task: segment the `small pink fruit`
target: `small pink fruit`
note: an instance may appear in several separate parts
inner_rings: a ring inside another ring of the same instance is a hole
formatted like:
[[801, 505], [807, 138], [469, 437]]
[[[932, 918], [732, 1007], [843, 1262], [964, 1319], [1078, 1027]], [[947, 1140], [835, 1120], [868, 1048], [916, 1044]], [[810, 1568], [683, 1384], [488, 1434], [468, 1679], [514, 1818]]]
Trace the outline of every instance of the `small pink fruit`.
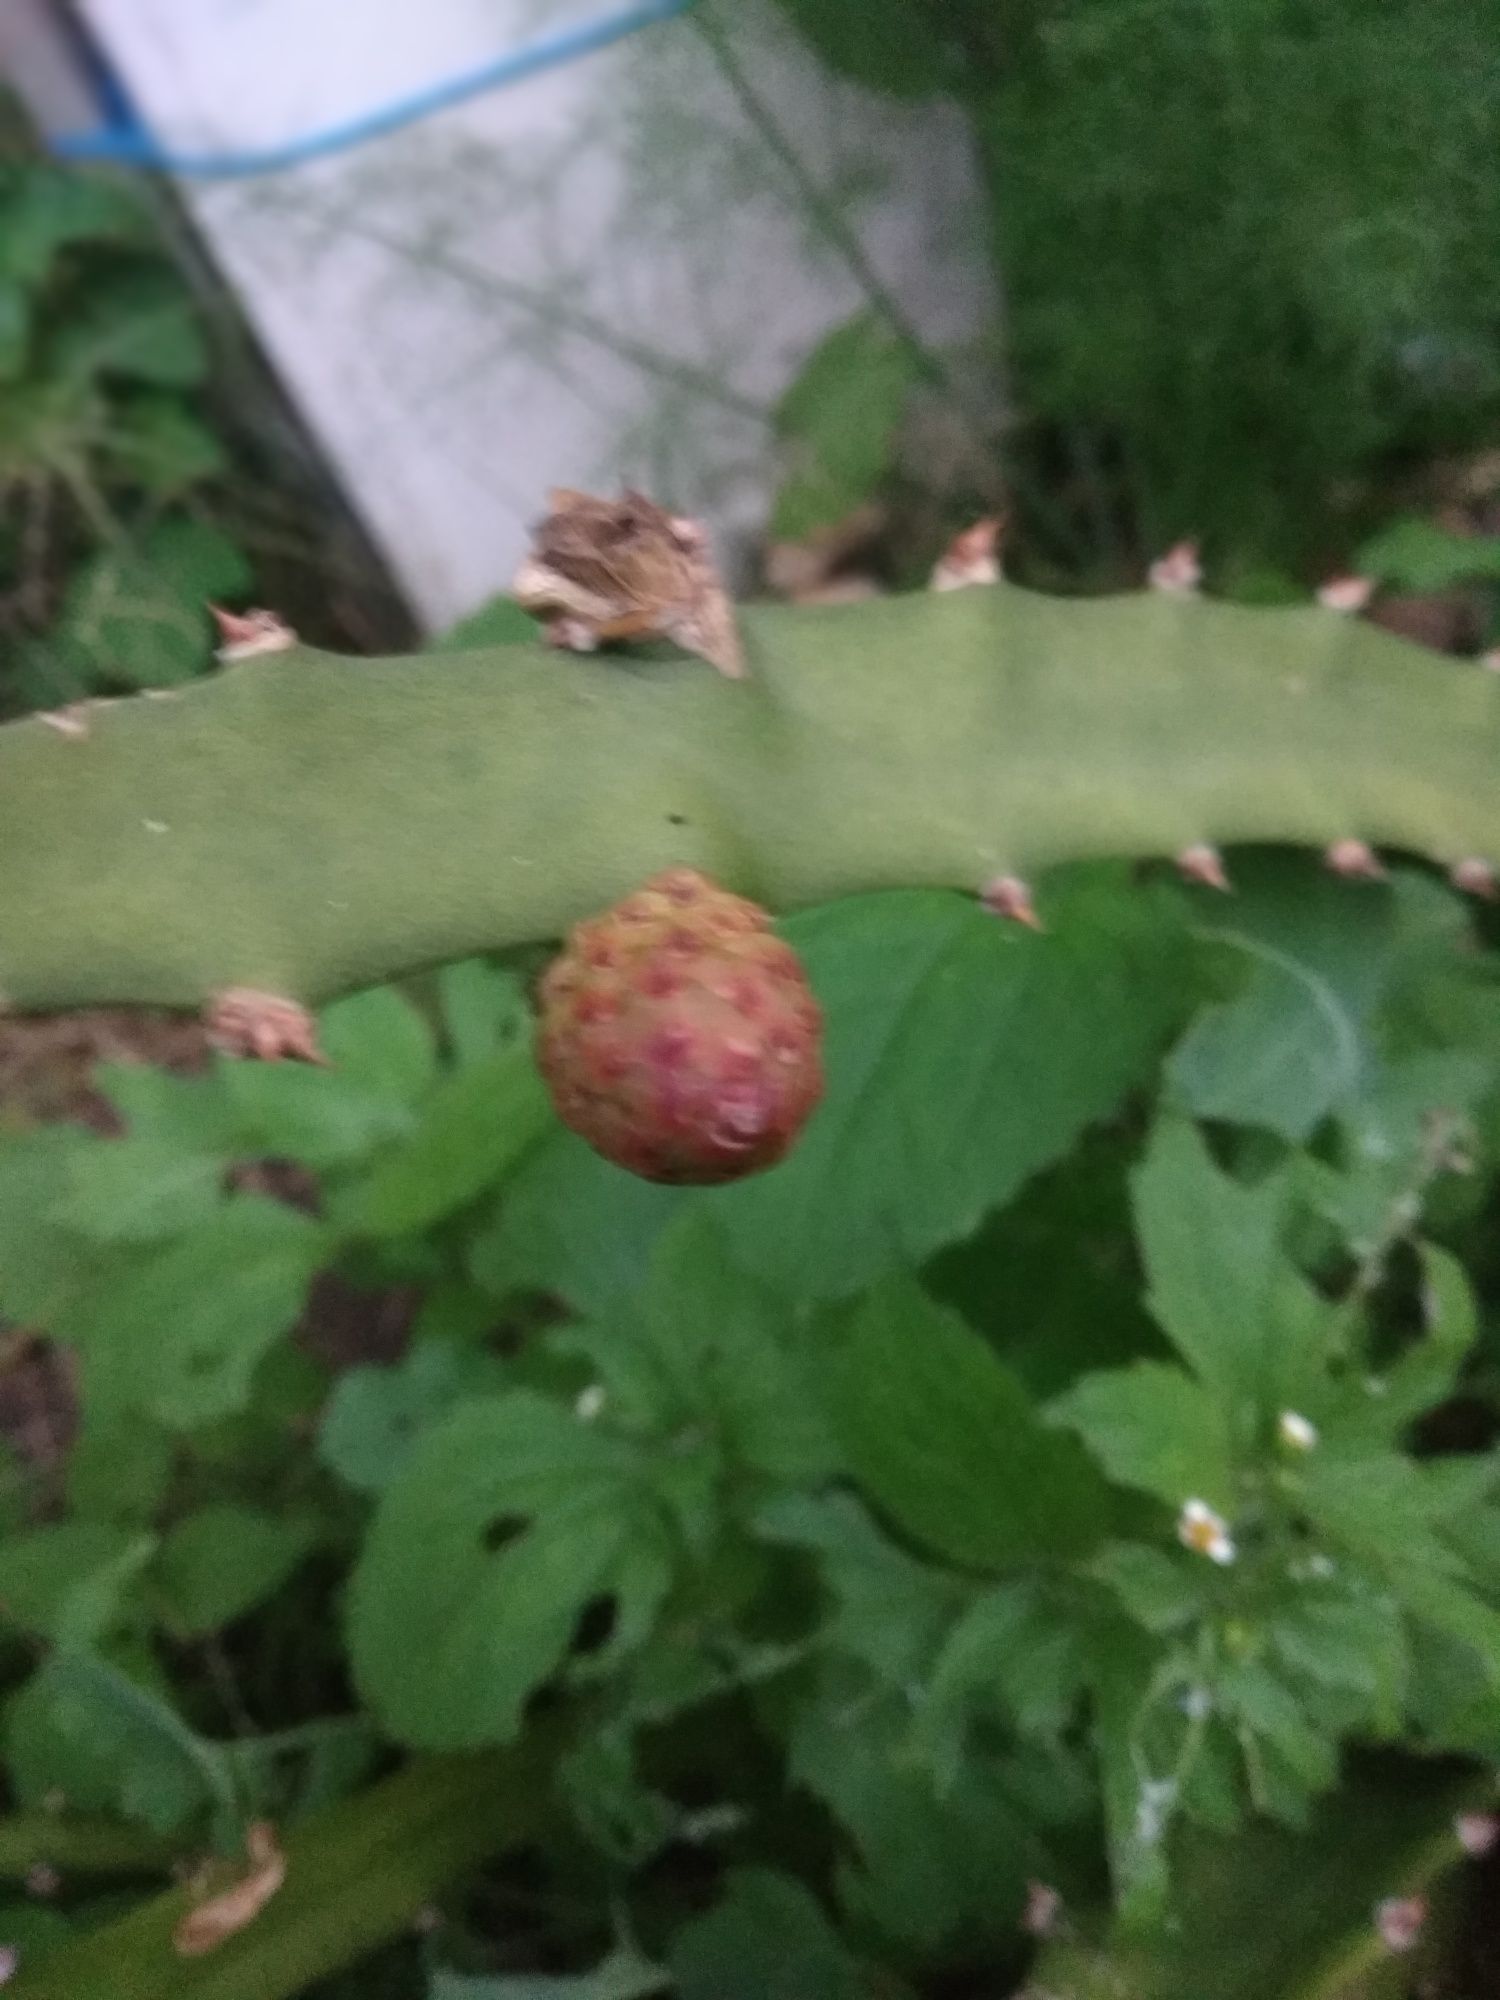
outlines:
[[560, 1118], [607, 1159], [651, 1181], [709, 1185], [738, 1179], [773, 1165], [787, 1153], [822, 1095], [821, 1015], [795, 951], [772, 933], [768, 913], [689, 868], [661, 874], [601, 915], [578, 925], [541, 983], [538, 1061]]

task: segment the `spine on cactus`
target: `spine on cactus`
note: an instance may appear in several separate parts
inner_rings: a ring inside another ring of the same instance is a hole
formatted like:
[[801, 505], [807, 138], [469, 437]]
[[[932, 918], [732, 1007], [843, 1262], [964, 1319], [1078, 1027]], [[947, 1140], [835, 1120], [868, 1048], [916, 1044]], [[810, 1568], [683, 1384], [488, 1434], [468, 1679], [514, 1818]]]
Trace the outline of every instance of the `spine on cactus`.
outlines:
[[1003, 583], [842, 608], [751, 608], [741, 615], [746, 678], [730, 681], [673, 652], [574, 658], [531, 644], [409, 658], [354, 660], [295, 646], [259, 648], [210, 679], [158, 696], [101, 702], [0, 728], [0, 994], [26, 1011], [114, 1001], [235, 1009], [247, 990], [312, 1005], [351, 987], [475, 951], [552, 938], [664, 868], [690, 866], [776, 910], [888, 885], [947, 885], [982, 894], [1003, 914], [1029, 914], [1028, 884], [1052, 863], [1093, 856], [1172, 857], [1210, 881], [1229, 843], [1311, 843], [1346, 873], [1370, 872], [1381, 846], [1434, 858], [1469, 889], [1491, 891], [1500, 844], [1500, 677], [1433, 655], [1324, 606], [1253, 610], [1166, 590], [1096, 601], [1058, 600]]

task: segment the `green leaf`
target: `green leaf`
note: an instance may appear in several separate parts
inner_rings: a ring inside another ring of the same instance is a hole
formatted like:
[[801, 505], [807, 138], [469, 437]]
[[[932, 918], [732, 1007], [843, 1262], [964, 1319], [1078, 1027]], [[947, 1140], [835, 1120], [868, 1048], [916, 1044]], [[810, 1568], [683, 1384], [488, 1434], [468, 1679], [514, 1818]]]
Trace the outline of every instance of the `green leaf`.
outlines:
[[392, 1735], [413, 1746], [453, 1749], [506, 1741], [516, 1734], [528, 1694], [562, 1667], [579, 1616], [597, 1597], [615, 1598], [615, 1644], [648, 1621], [668, 1581], [668, 1548], [640, 1449], [533, 1393], [520, 1391], [463, 1405], [421, 1438], [382, 1499], [353, 1579], [347, 1608], [350, 1653], [358, 1685]]
[[108, 1631], [121, 1614], [127, 1589], [151, 1557], [155, 1538], [102, 1522], [68, 1521], [7, 1537], [0, 1545], [0, 1597], [7, 1619], [27, 1632], [72, 1647], [88, 1645]]
[[100, 1242], [146, 1242], [186, 1231], [210, 1217], [221, 1200], [222, 1159], [186, 1152], [172, 1142], [130, 1135], [101, 1141], [76, 1153], [71, 1163], [71, 1190], [52, 1212], [54, 1221]]
[[1086, 1551], [1102, 1531], [1106, 1503], [1102, 1487], [1075, 1441], [1045, 1427], [1017, 1381], [964, 1322], [933, 1304], [911, 1279], [887, 1280], [856, 1307], [828, 1315], [826, 1377], [830, 1416], [859, 1483], [900, 1527], [955, 1564], [987, 1571], [1048, 1558], [1067, 1559]]
[[1067, 1724], [1084, 1685], [1083, 1663], [1076, 1634], [1033, 1584], [996, 1587], [974, 1601], [953, 1627], [932, 1670], [921, 1720], [922, 1735], [936, 1744], [948, 1738], [948, 1751], [939, 1768], [946, 1786], [957, 1780], [966, 1744], [962, 1726], [975, 1712], [1001, 1713], [1024, 1737], [1056, 1737]]
[[887, 1269], [908, 1267], [968, 1232], [1150, 1074], [1182, 1001], [1181, 981], [1167, 972], [1182, 943], [1174, 899], [1120, 891], [1122, 878], [1109, 868], [1069, 873], [1042, 902], [1051, 929], [1043, 937], [995, 920], [970, 899], [933, 891], [902, 891], [848, 899], [792, 919], [783, 930], [801, 954], [826, 1015], [826, 1099], [789, 1159], [766, 1175], [697, 1198], [717, 1212], [739, 1260], [791, 1297], [836, 1296], [858, 1290]]
[[1023, 1878], [1041, 1861], [1041, 1848], [1023, 1805], [992, 1758], [971, 1748], [951, 1785], [940, 1793], [933, 1774], [912, 1751], [910, 1701], [893, 1694], [880, 1703], [850, 1699], [849, 1687], [835, 1682], [819, 1704], [804, 1707], [793, 1725], [789, 1746], [789, 1777], [821, 1798], [853, 1838], [859, 1861], [839, 1870], [840, 1901], [855, 1921], [931, 1958], [961, 1937], [1007, 1939], [1020, 1909]]
[[75, 1651], [55, 1653], [34, 1679], [38, 1699], [64, 1737], [72, 1739], [93, 1765], [109, 1773], [114, 1806], [124, 1815], [166, 1834], [177, 1830], [194, 1815], [213, 1810], [221, 1836], [237, 1832], [239, 1818], [233, 1776], [227, 1759], [217, 1746], [196, 1735], [163, 1698], [107, 1660]]
[[1049, 1408], [1048, 1416], [1076, 1432], [1112, 1480], [1153, 1494], [1178, 1511], [1189, 1498], [1200, 1498], [1224, 1514], [1232, 1511], [1234, 1489], [1232, 1448], [1222, 1408], [1204, 1388], [1175, 1366], [1144, 1361], [1126, 1369], [1089, 1374]]
[[837, 1455], [817, 1398], [806, 1340], [790, 1337], [785, 1305], [729, 1262], [713, 1219], [699, 1211], [675, 1222], [659, 1242], [639, 1310], [642, 1334], [660, 1373], [661, 1391], [655, 1416], [662, 1428], [676, 1429], [693, 1420], [707, 1420], [733, 1457], [771, 1479], [793, 1484], [815, 1482], [837, 1471]]
[[440, 1971], [433, 1975], [429, 1988], [429, 2000], [645, 2000], [645, 1996], [662, 1992], [672, 1984], [671, 1974], [664, 1968], [653, 1964], [632, 1947], [622, 1944], [590, 1972], [570, 1975], [515, 1974], [492, 1977], [468, 1977]]
[[461, 651], [512, 643], [527, 643], [536, 639], [540, 630], [539, 623], [509, 597], [497, 596], [444, 632], [428, 641], [427, 650], [435, 652]]
[[432, 1034], [419, 1011], [390, 986], [376, 986], [360, 991], [323, 1009], [318, 1020], [318, 1042], [331, 1067], [374, 1096], [403, 1105], [415, 1104], [432, 1085], [437, 1075], [437, 1056]]
[[80, 1280], [80, 1250], [75, 1238], [55, 1223], [55, 1210], [70, 1195], [75, 1162], [95, 1149], [99, 1141], [77, 1129], [55, 1126], [0, 1141], [0, 1311], [17, 1322], [46, 1326]]
[[68, 1505], [74, 1513], [85, 1520], [147, 1525], [153, 1521], [170, 1484], [174, 1468], [176, 1439], [168, 1432], [133, 1413], [121, 1418], [103, 1409], [91, 1393], [91, 1384], [85, 1371], [82, 1387], [82, 1427], [69, 1452], [66, 1472]]
[[153, 1579], [163, 1603], [166, 1623], [180, 1637], [193, 1637], [215, 1632], [272, 1596], [295, 1570], [316, 1540], [316, 1532], [307, 1522], [228, 1502], [209, 1503], [177, 1523], [163, 1541], [156, 1560]]
[[443, 967], [436, 978], [444, 1032], [455, 1063], [461, 1067], [478, 1064], [531, 1029], [531, 1015], [522, 983], [515, 973], [478, 958], [459, 961]]
[[355, 1489], [376, 1494], [394, 1480], [419, 1435], [465, 1397], [496, 1392], [501, 1386], [503, 1367], [495, 1358], [436, 1336], [415, 1343], [407, 1356], [394, 1367], [365, 1366], [349, 1369], [340, 1376], [323, 1417], [318, 1436], [318, 1453], [324, 1464]]
[[668, 1955], [678, 2000], [867, 2000], [869, 1985], [860, 1966], [840, 1941], [817, 1902], [799, 1881], [765, 1869], [738, 1869], [727, 1878], [724, 1898], [705, 1914], [691, 1919], [676, 1932]]
[[152, 1251], [71, 1306], [66, 1331], [79, 1342], [107, 1400], [144, 1411], [171, 1428], [190, 1428], [243, 1409], [249, 1401], [252, 1373], [270, 1346], [291, 1328], [300, 1314], [306, 1289], [328, 1246], [325, 1231], [308, 1217], [256, 1196], [231, 1196], [212, 1219], [176, 1242]]
[[1428, 517], [1408, 517], [1391, 523], [1363, 545], [1354, 559], [1358, 573], [1401, 590], [1423, 593], [1440, 593], [1467, 582], [1500, 580], [1500, 536], [1456, 535]]
[[1091, 1560], [1088, 1573], [1112, 1592], [1131, 1619], [1152, 1634], [1163, 1635], [1192, 1622], [1206, 1609], [1202, 1559], [1163, 1551], [1150, 1545], [1120, 1542], [1108, 1544]]
[[70, 313], [66, 324], [50, 343], [48, 366], [63, 375], [127, 379], [165, 388], [195, 388], [207, 374], [208, 353], [193, 299], [175, 273], [168, 270], [138, 268], [92, 288]]
[[30, 304], [25, 289], [13, 281], [0, 275], [0, 382], [14, 382], [24, 373], [28, 356], [31, 326]]
[[134, 248], [150, 237], [146, 210], [137, 195], [117, 180], [81, 173], [75, 168], [28, 163], [0, 201], [0, 271], [32, 288], [49, 276], [59, 252], [75, 244], [91, 242]]
[[687, 1200], [683, 1190], [649, 1183], [603, 1160], [572, 1133], [556, 1128], [546, 1132], [508, 1181], [491, 1223], [476, 1234], [469, 1249], [469, 1268], [476, 1283], [497, 1299], [525, 1289], [553, 1293], [586, 1314], [605, 1316], [642, 1289], [657, 1240]]
[[934, 20], [907, 0], [778, 0], [825, 64], [856, 82], [903, 97], [926, 95], [952, 81], [952, 72]]
[[112, 406], [107, 447], [111, 466], [157, 500], [176, 499], [189, 490], [221, 475], [228, 469], [228, 454], [216, 433], [174, 394], [145, 392], [120, 399]]
[[914, 350], [871, 311], [834, 330], [815, 349], [777, 408], [776, 426], [779, 437], [794, 448], [794, 470], [778, 495], [770, 532], [780, 540], [798, 540], [842, 520], [872, 497], [890, 468], [895, 434], [919, 370]]
[[553, 1113], [529, 1046], [517, 1044], [448, 1076], [427, 1098], [411, 1131], [376, 1163], [368, 1178], [340, 1202], [337, 1213], [346, 1226], [376, 1236], [403, 1235], [427, 1228], [497, 1184], [553, 1124]]
[[1216, 1169], [1199, 1134], [1188, 1124], [1165, 1119], [1157, 1127], [1132, 1183], [1138, 1232], [1148, 1278], [1147, 1304], [1157, 1321], [1228, 1414], [1260, 1401], [1266, 1384], [1267, 1345], [1278, 1320], [1278, 1294], [1286, 1287], [1287, 1267], [1277, 1241], [1287, 1194], [1283, 1179], [1273, 1176], [1253, 1188], [1233, 1181]]
[[220, 1063], [217, 1074], [245, 1137], [246, 1149], [296, 1162], [316, 1170], [339, 1168], [360, 1160], [411, 1127], [411, 1113], [404, 1107], [370, 1090], [365, 1084], [334, 1070], [293, 1063], [267, 1063], [227, 1060]]
[[178, 683], [205, 668], [211, 660], [211, 628], [206, 606], [210, 600], [240, 596], [252, 580], [244, 555], [225, 534], [194, 519], [170, 519], [154, 527], [136, 548], [126, 545], [106, 549], [78, 566], [65, 594], [53, 640], [65, 662], [83, 677], [106, 686], [144, 687]]
[[1393, 910], [1390, 890], [1368, 884], [1353, 888], [1304, 857], [1276, 857], [1238, 863], [1232, 909], [1216, 907], [1199, 934], [1244, 954], [1253, 969], [1237, 997], [1200, 1013], [1169, 1060], [1167, 1077], [1177, 1104], [1192, 1115], [1264, 1126], [1295, 1142], [1306, 1139], [1333, 1107], [1359, 1086], [1369, 1059], [1367, 1024], [1389, 971]]
[[100, 1064], [93, 1081], [123, 1121], [129, 1134], [189, 1154], [215, 1154], [229, 1158], [246, 1148], [246, 1134], [219, 1075], [179, 1077], [147, 1063]]
[[907, 1688], [928, 1672], [943, 1634], [964, 1601], [967, 1586], [935, 1566], [917, 1561], [882, 1534], [852, 1495], [820, 1496], [786, 1490], [767, 1502], [756, 1515], [756, 1532], [776, 1543], [802, 1549], [817, 1557], [821, 1580], [836, 1606], [823, 1631], [828, 1643], [862, 1661], [889, 1685]]

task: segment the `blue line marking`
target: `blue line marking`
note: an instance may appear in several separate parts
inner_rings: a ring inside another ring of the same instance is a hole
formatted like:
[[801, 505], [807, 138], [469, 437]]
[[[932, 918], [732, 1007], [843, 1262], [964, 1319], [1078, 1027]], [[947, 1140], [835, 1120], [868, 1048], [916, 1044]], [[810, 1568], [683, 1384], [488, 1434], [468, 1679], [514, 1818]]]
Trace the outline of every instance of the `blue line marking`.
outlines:
[[356, 118], [284, 143], [242, 152], [179, 153], [161, 145], [139, 122], [121, 122], [90, 132], [58, 135], [51, 141], [54, 156], [77, 162], [99, 162], [148, 168], [185, 178], [235, 179], [285, 171], [363, 144], [492, 90], [518, 82], [607, 47], [647, 27], [685, 13], [696, 0], [637, 0], [621, 10], [538, 39], [483, 66]]

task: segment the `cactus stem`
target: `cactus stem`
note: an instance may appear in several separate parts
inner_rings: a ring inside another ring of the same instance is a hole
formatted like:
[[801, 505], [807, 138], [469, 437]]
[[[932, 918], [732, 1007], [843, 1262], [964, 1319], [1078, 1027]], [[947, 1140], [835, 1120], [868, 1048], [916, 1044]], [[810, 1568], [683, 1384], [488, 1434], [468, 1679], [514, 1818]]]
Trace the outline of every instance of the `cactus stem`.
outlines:
[[1449, 871], [1449, 878], [1454, 887], [1467, 894], [1489, 901], [1500, 899], [1500, 881], [1492, 864], [1480, 858], [1470, 857], [1456, 862]]
[[1232, 886], [1218, 848], [1206, 843], [1197, 843], [1183, 850], [1176, 858], [1176, 865], [1183, 878], [1189, 883], [1210, 888], [1223, 893], [1232, 893]]
[[1017, 876], [1009, 875], [994, 879], [981, 890], [980, 900], [984, 907], [992, 913], [1041, 933], [1044, 927], [1037, 914], [1029, 886]]
[[1326, 866], [1335, 874], [1348, 879], [1378, 882], [1387, 880], [1387, 871], [1370, 845], [1360, 839], [1343, 839], [1333, 843], [1325, 850], [1324, 859]]

